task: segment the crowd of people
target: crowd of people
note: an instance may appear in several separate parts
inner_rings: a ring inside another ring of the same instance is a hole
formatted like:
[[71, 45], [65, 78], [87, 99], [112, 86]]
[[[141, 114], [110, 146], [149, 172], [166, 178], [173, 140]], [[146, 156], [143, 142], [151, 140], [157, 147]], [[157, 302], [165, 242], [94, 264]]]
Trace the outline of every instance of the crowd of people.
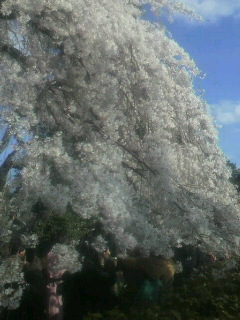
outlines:
[[[19, 259], [24, 260], [23, 272], [27, 285], [23, 293], [20, 305], [18, 309], [7, 313], [7, 320], [43, 320], [47, 319], [56, 320], [79, 320], [84, 318], [89, 312], [94, 313], [99, 312], [101, 313], [118, 305], [122, 295], [128, 294], [132, 304], [143, 306], [158, 303], [164, 291], [170, 286], [174, 285], [174, 262], [161, 256], [150, 255], [149, 257], [143, 257], [138, 255], [121, 258], [112, 257], [108, 248], [101, 252], [96, 251], [93, 247], [88, 247], [81, 269], [77, 272], [71, 273], [65, 270], [55, 273], [48, 270], [48, 255], [43, 259], [38, 257], [35, 249], [31, 248], [27, 248], [23, 249], [18, 252]], [[197, 247], [190, 245], [183, 245], [179, 248], [174, 248], [175, 255], [173, 260], [181, 262], [182, 266], [181, 280], [190, 275], [194, 269], [200, 268], [204, 265], [215, 261], [214, 255], [204, 253]], [[179, 281], [180, 277], [175, 277], [176, 284]], [[4, 314], [0, 319], [5, 320]]]

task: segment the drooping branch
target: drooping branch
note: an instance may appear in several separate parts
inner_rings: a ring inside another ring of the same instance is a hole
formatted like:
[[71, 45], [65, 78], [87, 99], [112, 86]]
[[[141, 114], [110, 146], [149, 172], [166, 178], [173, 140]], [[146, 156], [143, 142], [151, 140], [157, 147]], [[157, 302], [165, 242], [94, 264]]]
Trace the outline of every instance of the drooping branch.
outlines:
[[114, 143], [119, 146], [133, 156], [138, 162], [139, 163], [144, 167], [148, 169], [154, 176], [156, 176], [160, 173], [155, 169], [151, 168], [146, 162], [139, 158], [139, 156], [137, 156], [135, 152], [129, 149], [128, 147], [117, 141]]
[[[131, 154], [132, 157], [136, 159], [138, 163], [149, 171], [155, 176], [156, 176], [160, 173], [155, 169], [151, 168], [148, 164], [137, 155], [135, 151], [132, 150], [125, 145], [118, 141], [113, 141], [114, 144], [120, 147], [126, 151], [127, 153]], [[87, 122], [92, 125], [95, 130], [96, 131], [105, 139], [110, 139], [110, 137], [106, 135], [106, 134], [103, 129], [98, 126], [94, 121], [90, 120]], [[93, 110], [91, 110], [91, 111], [93, 115]], [[99, 121], [100, 118], [97, 116]], [[96, 116], [95, 113], [94, 115]]]
[[125, 168], [127, 168], [133, 171], [134, 172], [138, 175], [145, 179], [147, 178], [145, 176], [144, 173], [145, 172], [147, 171], [142, 168], [141, 169], [139, 168], [135, 168], [127, 164], [126, 162], [122, 161], [122, 166]]
[[85, 78], [86, 83], [90, 83], [91, 79], [91, 78], [90, 74], [86, 68], [82, 58], [81, 57], [78, 59], [83, 69], [85, 70], [86, 74], [84, 80]]
[[[209, 236], [204, 234], [200, 233], [197, 227], [188, 219], [189, 226], [190, 224], [195, 233], [199, 235], [199, 236], [202, 240], [205, 243], [207, 239], [208, 241]], [[189, 214], [190, 211], [186, 208], [181, 206], [179, 202], [175, 201], [173, 201], [173, 203], [180, 211], [181, 213], [182, 211], [183, 215]], [[206, 239], [205, 241], [204, 239], [205, 237]], [[214, 239], [211, 240], [215, 241]]]
[[11, 139], [10, 128], [8, 127], [5, 132], [2, 138], [1, 137], [0, 153], [3, 152], [9, 143], [10, 139]]
[[24, 70], [28, 65], [28, 57], [24, 55], [21, 51], [15, 48], [11, 45], [7, 44], [0, 44], [0, 52], [1, 52], [8, 55], [13, 59], [19, 63], [22, 67]]
[[1, 192], [6, 184], [7, 178], [7, 176], [9, 171], [13, 166], [13, 159], [16, 153], [16, 150], [15, 150], [10, 154], [9, 154], [0, 168], [0, 190]]
[[[38, 112], [40, 109], [39, 104], [41, 104], [48, 93], [52, 94], [54, 96], [58, 97], [58, 92], [61, 92], [63, 96], [66, 101], [66, 103], [68, 99], [77, 100], [76, 97], [69, 86], [66, 80], [55, 80], [51, 81], [48, 81], [45, 86], [40, 92], [37, 97], [37, 103], [35, 108], [35, 112]], [[59, 118], [59, 115], [55, 113], [54, 107], [51, 103], [49, 104], [44, 100], [45, 107], [47, 107], [47, 109], [53, 118], [55, 122], [56, 125], [60, 128], [62, 124], [61, 118]], [[72, 124], [74, 123], [76, 119], [80, 121], [80, 117], [76, 114], [67, 110], [60, 104], [58, 107], [61, 108], [61, 112], [65, 115]]]
[[50, 29], [45, 27], [42, 25], [41, 24], [39, 20], [31, 20], [30, 19], [29, 24], [34, 30], [38, 31], [43, 34], [47, 36], [52, 37], [54, 36], [54, 34], [53, 30]]
[[[48, 81], [47, 81], [44, 87], [38, 95], [37, 98], [37, 103], [40, 103], [42, 99], [50, 89], [54, 89], [52, 88], [58, 89], [63, 91], [63, 90], [65, 91], [68, 86], [67, 80], [61, 79], [54, 79], [56, 80]], [[37, 89], [39, 88], [37, 87], [36, 87]]]

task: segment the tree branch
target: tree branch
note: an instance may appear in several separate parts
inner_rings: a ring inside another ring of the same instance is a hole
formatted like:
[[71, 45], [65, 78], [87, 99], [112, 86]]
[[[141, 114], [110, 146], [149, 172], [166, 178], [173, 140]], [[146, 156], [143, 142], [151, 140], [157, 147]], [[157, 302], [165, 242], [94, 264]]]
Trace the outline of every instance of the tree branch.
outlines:
[[125, 168], [127, 168], [131, 170], [137, 174], [145, 179], [146, 179], [146, 178], [143, 172], [146, 171], [146, 170], [138, 168], [134, 168], [126, 163], [127, 162], [122, 161], [122, 166]]
[[9, 171], [13, 166], [13, 159], [16, 153], [16, 150], [15, 150], [10, 154], [9, 154], [0, 168], [0, 190], [1, 192], [6, 183], [7, 179], [7, 175]]
[[42, 26], [40, 22], [36, 20], [34, 21], [35, 20], [31, 20], [30, 19], [29, 24], [31, 27], [45, 35], [50, 36], [48, 37], [53, 37], [54, 33], [53, 30], [51, 30], [43, 26]]
[[2, 44], [1, 46], [0, 44], [0, 52], [8, 54], [8, 55], [19, 63], [23, 68], [24, 70], [26, 66], [27, 68], [28, 62], [28, 57], [27, 57], [19, 50], [10, 45], [6, 44]]
[[140, 164], [146, 168], [155, 176], [156, 176], [160, 173], [155, 169], [151, 168], [148, 164], [138, 157], [134, 152], [135, 151], [130, 150], [129, 148], [117, 141], [114, 143], [122, 148], [134, 157]]
[[[139, 156], [133, 151], [129, 149], [129, 148], [118, 141], [113, 141], [113, 143], [117, 145], [126, 151], [134, 157], [138, 162], [140, 164], [153, 174], [155, 176], [156, 176], [160, 173], [155, 169], [151, 168], [146, 162], [139, 158]], [[86, 122], [90, 124], [91, 124], [96, 131], [100, 133], [102, 137], [106, 139], [107, 137], [109, 140], [110, 136], [109, 138], [105, 133], [94, 121], [90, 120]], [[90, 112], [96, 116], [93, 112], [93, 110]], [[100, 119], [98, 116], [97, 117]]]
[[0, 152], [4, 152], [3, 151], [7, 146], [9, 142], [11, 137], [10, 132], [10, 131], [9, 127], [8, 127], [5, 132], [1, 140], [0, 151]]

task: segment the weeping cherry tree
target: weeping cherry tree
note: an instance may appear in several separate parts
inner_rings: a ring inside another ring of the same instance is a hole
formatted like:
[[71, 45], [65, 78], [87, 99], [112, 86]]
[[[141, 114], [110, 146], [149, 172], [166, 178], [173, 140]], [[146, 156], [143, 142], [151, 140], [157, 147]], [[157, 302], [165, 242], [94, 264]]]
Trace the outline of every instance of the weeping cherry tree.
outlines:
[[[150, 252], [172, 256], [172, 246], [179, 241], [195, 244], [201, 242], [202, 249], [220, 253], [226, 250], [237, 252], [239, 244], [239, 210], [236, 190], [229, 181], [230, 173], [224, 156], [218, 145], [217, 132], [207, 104], [194, 90], [194, 81], [199, 75], [199, 71], [190, 57], [171, 37], [161, 23], [153, 24], [143, 18], [145, 3], [150, 3], [153, 11], [160, 15], [164, 11], [194, 15], [179, 2], [167, 0], [38, 0], [0, 0], [0, 56], [1, 76], [0, 83], [1, 117], [5, 127], [1, 150], [5, 148], [11, 137], [15, 138], [15, 149], [6, 160], [4, 169], [1, 174], [1, 194], [2, 208], [1, 219], [5, 221], [0, 234], [5, 235], [7, 227], [14, 217], [26, 226], [33, 218], [33, 208], [39, 201], [62, 217], [69, 209], [85, 220], [96, 216], [102, 224], [104, 233], [111, 235], [119, 253], [123, 253], [138, 246], [146, 256]], [[18, 175], [10, 174], [11, 170], [18, 170]]]

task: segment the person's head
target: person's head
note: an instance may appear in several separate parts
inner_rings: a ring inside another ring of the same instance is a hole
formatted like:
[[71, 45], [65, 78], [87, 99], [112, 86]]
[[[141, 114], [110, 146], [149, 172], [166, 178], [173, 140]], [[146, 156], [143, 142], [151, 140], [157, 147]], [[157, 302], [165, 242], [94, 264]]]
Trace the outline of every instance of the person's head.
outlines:
[[111, 255], [111, 253], [109, 249], [110, 248], [106, 248], [103, 252], [102, 254], [104, 258], [104, 259], [108, 259]]
[[23, 249], [18, 250], [18, 253], [17, 254], [20, 259], [23, 260], [25, 259], [25, 255], [26, 253], [25, 249], [21, 248]]
[[101, 267], [102, 265], [102, 268], [105, 264], [106, 260], [108, 260], [111, 255], [111, 253], [109, 249], [110, 248], [106, 248], [104, 251], [99, 254], [99, 263]]

